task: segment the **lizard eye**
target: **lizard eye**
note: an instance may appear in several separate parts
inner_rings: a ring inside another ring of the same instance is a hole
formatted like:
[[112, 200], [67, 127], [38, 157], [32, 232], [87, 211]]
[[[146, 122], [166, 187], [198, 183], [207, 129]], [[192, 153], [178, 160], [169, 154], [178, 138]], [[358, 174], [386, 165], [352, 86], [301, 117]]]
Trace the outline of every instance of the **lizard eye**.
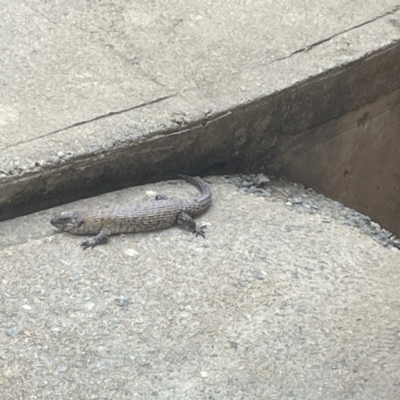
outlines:
[[75, 219], [74, 221], [77, 225], [79, 228], [83, 223], [83, 221], [78, 219]]
[[75, 212], [72, 214], [73, 215], [68, 217], [68, 221], [66, 222], [70, 222], [78, 226], [79, 228], [83, 223], [83, 221], [80, 216], [77, 212]]

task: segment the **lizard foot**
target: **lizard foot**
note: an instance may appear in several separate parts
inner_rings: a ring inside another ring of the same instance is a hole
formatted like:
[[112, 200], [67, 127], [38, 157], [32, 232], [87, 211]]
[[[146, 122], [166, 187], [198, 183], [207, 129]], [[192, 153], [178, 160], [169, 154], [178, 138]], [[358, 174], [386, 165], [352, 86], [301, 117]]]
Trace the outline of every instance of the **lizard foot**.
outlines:
[[109, 229], [103, 227], [97, 235], [93, 238], [87, 240], [81, 243], [81, 245], [83, 249], [84, 250], [90, 247], [91, 248], [99, 244], [106, 238], [111, 234], [109, 233], [111, 233]]
[[193, 232], [196, 236], [196, 237], [201, 236], [204, 238], [205, 238], [205, 234], [204, 230], [208, 227], [206, 225], [199, 227], [198, 228], [197, 226]]

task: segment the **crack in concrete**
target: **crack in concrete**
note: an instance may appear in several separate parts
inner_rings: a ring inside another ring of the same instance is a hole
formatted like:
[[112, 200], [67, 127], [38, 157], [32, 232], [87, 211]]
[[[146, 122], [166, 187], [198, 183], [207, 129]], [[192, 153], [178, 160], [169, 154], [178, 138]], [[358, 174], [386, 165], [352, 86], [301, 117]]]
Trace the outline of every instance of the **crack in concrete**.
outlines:
[[210, 119], [206, 120], [202, 120], [199, 122], [196, 121], [196, 123], [192, 125], [186, 126], [185, 128], [177, 130], [174, 130], [164, 134], [159, 134], [157, 131], [153, 134], [148, 135], [150, 136], [146, 136], [145, 140], [146, 142], [153, 141], [169, 136], [172, 136], [195, 130], [195, 129], [204, 128], [213, 123], [219, 120], [227, 117], [231, 115], [232, 113], [233, 112], [229, 111]]
[[280, 57], [272, 61], [270, 64], [280, 61], [288, 59], [297, 54], [301, 53], [305, 53], [320, 45], [329, 41], [343, 34], [359, 28], [381, 19], [387, 16], [395, 13], [400, 10], [400, 4], [391, 10], [383, 14], [369, 20], [356, 25], [352, 27], [339, 32], [332, 35], [326, 38], [320, 40], [307, 46], [305, 46], [297, 50], [286, 56]]
[[[166, 88], [167, 86], [161, 82], [159, 82], [155, 76], [145, 71], [135, 56], [132, 60], [125, 56], [124, 54], [117, 50], [115, 45], [107, 42], [106, 40], [101, 37], [95, 37], [92, 32], [86, 29], [80, 25], [74, 25], [74, 27], [78, 29], [85, 34], [90, 36], [92, 42], [96, 42], [113, 53], [125, 63], [129, 65], [135, 65], [140, 71], [144, 76], [157, 85]], [[38, 14], [57, 27], [58, 22], [44, 13], [37, 9], [37, 7], [31, 5], [31, 4], [24, 2], [25, 6], [33, 12]]]
[[0, 148], [0, 150], [5, 150], [10, 148], [15, 147], [21, 144], [24, 144], [56, 134], [73, 128], [91, 123], [102, 119], [121, 114], [137, 109], [158, 103], [160, 102], [176, 96], [176, 93], [171, 95], [164, 96], [157, 99], [124, 109], [116, 111], [112, 111], [108, 113], [97, 116], [88, 120], [81, 121], [77, 122], [65, 127], [37, 136], [33, 138], [22, 141], [16, 142], [7, 146]]

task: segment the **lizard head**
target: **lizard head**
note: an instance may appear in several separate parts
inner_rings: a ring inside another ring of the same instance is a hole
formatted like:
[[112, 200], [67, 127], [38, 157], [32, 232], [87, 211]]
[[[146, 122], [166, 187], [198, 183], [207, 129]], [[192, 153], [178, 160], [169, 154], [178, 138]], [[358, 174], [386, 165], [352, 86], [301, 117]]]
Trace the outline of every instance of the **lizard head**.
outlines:
[[62, 212], [54, 216], [50, 221], [53, 226], [62, 231], [69, 231], [75, 228], [79, 228], [82, 224], [83, 222], [81, 218], [79, 213], [75, 211], [76, 212]]

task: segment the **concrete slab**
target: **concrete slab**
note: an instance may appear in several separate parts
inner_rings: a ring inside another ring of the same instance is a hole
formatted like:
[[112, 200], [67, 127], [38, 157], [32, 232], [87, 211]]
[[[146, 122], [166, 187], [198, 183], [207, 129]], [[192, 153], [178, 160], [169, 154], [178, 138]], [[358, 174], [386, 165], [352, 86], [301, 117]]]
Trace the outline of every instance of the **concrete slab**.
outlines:
[[[132, 4], [117, 0], [106, 3], [60, 2], [56, 4], [33, 1], [22, 3], [2, 2], [0, 36], [4, 55], [1, 65], [2, 95], [0, 113], [0, 220], [66, 201], [156, 178], [170, 170], [196, 173], [200, 171], [228, 172], [258, 168], [273, 169], [280, 144], [286, 138], [346, 114], [400, 87], [398, 43], [400, 36], [400, 14], [398, 1], [338, 1], [328, 5], [315, 1], [290, 1], [270, 2], [234, 0], [226, 4], [190, 2], [136, 2]], [[374, 85], [370, 85], [371, 76], [382, 77]], [[379, 55], [390, 61], [382, 63]], [[358, 70], [361, 59], [364, 71]]]
[[[29, 398], [131, 399], [135, 398], [280, 399], [398, 399], [400, 358], [399, 323], [400, 294], [398, 290], [400, 251], [380, 246], [369, 237], [320, 214], [297, 214], [283, 202], [272, 203], [244, 193], [221, 178], [210, 178], [215, 201], [211, 210], [199, 219], [208, 225], [208, 239], [197, 238], [177, 228], [151, 233], [113, 237], [109, 242], [90, 251], [80, 250], [81, 237], [55, 233], [49, 222], [51, 210], [0, 223], [2, 233], [0, 296], [2, 307], [0, 319], [0, 389], [2, 399]], [[184, 183], [164, 183], [133, 188], [82, 201], [66, 207], [89, 207], [151, 197], [158, 191], [173, 196], [194, 193]]]

